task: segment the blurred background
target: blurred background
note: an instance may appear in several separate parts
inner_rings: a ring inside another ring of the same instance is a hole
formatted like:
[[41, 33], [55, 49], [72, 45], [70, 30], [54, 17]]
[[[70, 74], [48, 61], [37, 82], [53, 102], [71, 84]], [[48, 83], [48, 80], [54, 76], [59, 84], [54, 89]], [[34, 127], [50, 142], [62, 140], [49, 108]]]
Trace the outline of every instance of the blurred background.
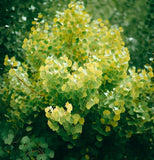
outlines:
[[[122, 26], [124, 31], [122, 36], [125, 43], [129, 50], [131, 58], [130, 62], [130, 66], [136, 66], [136, 68], [143, 68], [145, 64], [153, 65], [152, 63], [154, 55], [154, 37], [154, 0], [83, 0], [87, 11], [92, 17], [92, 19], [101, 18], [109, 21], [111, 25]], [[1, 8], [0, 11], [0, 75], [2, 75], [4, 71], [4, 67], [3, 64], [6, 53], [9, 57], [14, 56], [21, 61], [24, 59], [24, 52], [22, 48], [22, 44], [25, 37], [28, 37], [28, 35], [32, 26], [32, 21], [39, 15], [37, 14], [42, 14], [45, 21], [52, 21], [53, 18], [57, 11], [62, 11], [68, 7], [70, 0], [15, 0], [1, 0], [0, 3]]]

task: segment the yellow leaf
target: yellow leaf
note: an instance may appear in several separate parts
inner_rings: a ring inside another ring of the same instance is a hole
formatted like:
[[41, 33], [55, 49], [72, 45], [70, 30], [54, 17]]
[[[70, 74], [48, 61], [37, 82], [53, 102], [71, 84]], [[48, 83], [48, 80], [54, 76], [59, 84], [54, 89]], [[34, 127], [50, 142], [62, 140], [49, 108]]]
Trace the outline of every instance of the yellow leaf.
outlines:
[[114, 116], [113, 120], [115, 121], [119, 121], [120, 119], [120, 114], [118, 114]]
[[17, 67], [18, 63], [16, 60], [13, 64], [13, 67]]
[[57, 131], [59, 129], [59, 125], [52, 125], [54, 124], [50, 121], [48, 121], [48, 125], [53, 131]]
[[63, 92], [66, 88], [66, 85], [64, 84], [61, 89], [62, 89]]
[[73, 109], [72, 104], [71, 105], [68, 101], [65, 105], [66, 109], [67, 107], [67, 112], [71, 113], [72, 109]]
[[93, 105], [94, 104], [89, 102], [86, 104], [86, 108], [89, 110]]
[[121, 112], [121, 110], [116, 110], [114, 111], [116, 115], [119, 115]]
[[72, 65], [72, 61], [70, 60], [68, 60], [68, 66], [70, 67]]
[[43, 16], [44, 15], [40, 14], [39, 13], [38, 18], [42, 18]]
[[73, 38], [72, 43], [75, 43], [77, 41], [74, 39]]
[[83, 68], [81, 67], [79, 67], [78, 71], [81, 72], [83, 71]]
[[28, 41], [28, 39], [26, 37], [23, 42], [23, 43], [27, 43]]
[[102, 19], [100, 18], [96, 20], [99, 22], [102, 22]]
[[119, 27], [120, 32], [123, 32], [123, 28], [121, 27]]
[[72, 139], [74, 139], [74, 140], [78, 138], [78, 136], [77, 135], [73, 135]]
[[14, 76], [16, 73], [14, 69], [10, 69], [9, 71], [9, 75], [12, 76]]
[[128, 138], [130, 138], [131, 137], [133, 133], [130, 131], [129, 131], [126, 136]]
[[[33, 35], [36, 35], [37, 33], [37, 31], [35, 29], [33, 32]], [[32, 43], [35, 45], [38, 43], [35, 41]], [[34, 44], [34, 42], [35, 42], [35, 43]]]
[[48, 112], [46, 112], [45, 116], [48, 118], [50, 118], [50, 113]]
[[148, 74], [150, 78], [154, 77], [154, 75], [152, 71], [151, 70]]
[[43, 66], [41, 66], [39, 70], [41, 71], [39, 72], [44, 71], [45, 67]]
[[83, 94], [83, 97], [86, 97], [87, 95], [87, 93], [85, 91]]
[[97, 104], [99, 103], [99, 98], [95, 97], [94, 99], [94, 103]]
[[109, 78], [106, 74], [104, 77], [105, 80], [108, 80]]
[[105, 131], [108, 132], [111, 130], [110, 126], [106, 126]]
[[56, 23], [58, 19], [56, 18], [55, 18], [52, 20]]
[[17, 68], [20, 69], [18, 70], [22, 72], [22, 67]]
[[118, 103], [120, 102], [116, 101], [113, 103], [117, 106], [120, 104]]
[[100, 120], [103, 125], [105, 122], [105, 121], [102, 117]]
[[129, 82], [126, 84], [130, 89], [131, 87], [132, 86], [130, 82]]
[[85, 157], [86, 160], [89, 160], [90, 159], [89, 155], [86, 154]]
[[79, 121], [80, 124], [83, 125], [85, 121], [85, 119], [84, 118], [80, 118]]
[[81, 5], [79, 5], [79, 8], [82, 9], [84, 7]]
[[34, 25], [32, 28], [31, 26], [31, 31], [34, 31], [35, 29]]
[[111, 112], [108, 110], [104, 110], [103, 113], [105, 115], [109, 115]]
[[12, 57], [11, 60], [13, 62], [15, 62], [15, 57]]
[[75, 114], [71, 117], [73, 117], [73, 123], [76, 125], [78, 122], [80, 118], [80, 115], [79, 114]]
[[32, 23], [34, 26], [37, 22], [36, 21], [32, 21]]
[[9, 61], [8, 55], [6, 55], [4, 61], [4, 65], [8, 65], [8, 59]]
[[118, 122], [117, 122], [114, 121], [110, 124], [114, 127], [118, 126]]
[[100, 26], [103, 27], [104, 25], [104, 23], [100, 23]]

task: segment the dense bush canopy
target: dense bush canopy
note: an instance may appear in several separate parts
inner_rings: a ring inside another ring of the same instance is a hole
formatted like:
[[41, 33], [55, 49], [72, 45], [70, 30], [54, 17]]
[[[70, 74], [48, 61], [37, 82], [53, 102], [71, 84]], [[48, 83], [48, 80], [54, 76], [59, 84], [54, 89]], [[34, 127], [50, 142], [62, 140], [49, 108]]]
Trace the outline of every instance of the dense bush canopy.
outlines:
[[5, 56], [4, 62], [6, 74], [4, 74], [0, 95], [2, 101], [0, 111], [2, 115], [0, 125], [2, 131], [0, 141], [0, 156], [4, 159], [22, 159], [26, 160], [31, 159], [43, 160], [52, 159], [82, 160], [97, 159], [142, 159], [152, 159], [153, 155], [153, 137], [154, 133], [153, 100], [153, 70], [151, 66], [147, 64], [143, 69], [137, 69], [134, 67], [129, 67], [129, 52], [121, 36], [122, 28], [114, 25], [110, 25], [108, 21], [100, 18], [94, 20], [86, 11], [82, 2], [72, 3], [69, 4], [67, 9], [61, 12], [57, 12], [52, 21], [45, 22], [41, 13], [32, 22], [33, 26], [28, 37], [24, 39], [22, 47], [24, 51], [24, 62], [16, 59], [16, 57]]

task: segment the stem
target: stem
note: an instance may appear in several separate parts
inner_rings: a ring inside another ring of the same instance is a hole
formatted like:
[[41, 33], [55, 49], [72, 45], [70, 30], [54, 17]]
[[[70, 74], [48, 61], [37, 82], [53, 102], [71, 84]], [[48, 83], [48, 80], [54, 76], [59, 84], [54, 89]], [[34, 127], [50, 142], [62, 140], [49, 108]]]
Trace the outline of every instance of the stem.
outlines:
[[46, 95], [36, 92], [35, 90], [28, 85], [20, 78], [16, 75], [17, 79], [21, 82], [28, 88], [33, 92], [40, 96], [46, 97]]

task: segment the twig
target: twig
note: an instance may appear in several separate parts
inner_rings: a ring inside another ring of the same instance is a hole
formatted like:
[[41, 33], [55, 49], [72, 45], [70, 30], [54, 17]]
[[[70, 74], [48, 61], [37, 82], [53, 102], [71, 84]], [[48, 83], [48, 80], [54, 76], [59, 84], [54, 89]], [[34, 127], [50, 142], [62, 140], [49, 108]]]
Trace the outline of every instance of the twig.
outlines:
[[28, 88], [33, 92], [40, 96], [46, 97], [46, 95], [36, 92], [35, 90], [28, 85], [20, 78], [16, 75], [16, 78], [21, 82]]

